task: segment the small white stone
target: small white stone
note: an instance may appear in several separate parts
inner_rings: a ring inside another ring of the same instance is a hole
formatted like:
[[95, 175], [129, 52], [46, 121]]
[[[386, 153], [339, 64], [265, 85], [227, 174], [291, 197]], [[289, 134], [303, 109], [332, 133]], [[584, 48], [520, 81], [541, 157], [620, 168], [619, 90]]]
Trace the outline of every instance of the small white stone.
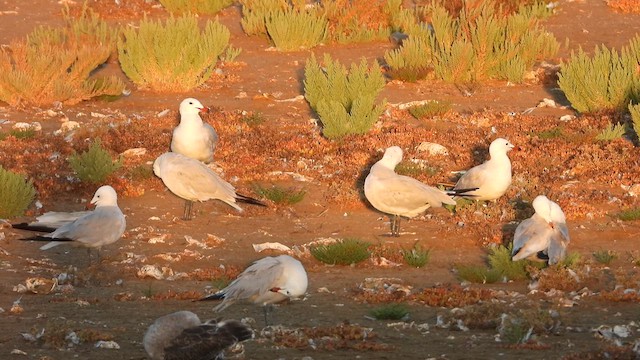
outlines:
[[100, 340], [102, 341], [98, 341], [95, 345], [96, 348], [111, 349], [120, 349], [120, 348], [119, 344], [114, 341], [104, 341]]
[[435, 143], [427, 142], [423, 142], [415, 149], [419, 152], [425, 152], [429, 154], [430, 155], [448, 155], [448, 149], [442, 145]]

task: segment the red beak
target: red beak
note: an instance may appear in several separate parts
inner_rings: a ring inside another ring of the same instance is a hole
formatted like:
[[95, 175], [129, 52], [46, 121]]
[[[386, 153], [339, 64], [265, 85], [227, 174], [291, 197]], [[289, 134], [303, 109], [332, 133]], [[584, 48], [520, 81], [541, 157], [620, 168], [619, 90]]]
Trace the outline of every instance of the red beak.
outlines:
[[198, 111], [204, 113], [209, 113], [210, 111], [209, 107], [206, 107], [202, 108]]
[[96, 207], [95, 204], [93, 204], [89, 202], [85, 205], [85, 210], [91, 210], [95, 208]]
[[271, 288], [270, 291], [273, 292], [277, 292], [281, 289], [278, 287], [273, 287], [275, 288]]

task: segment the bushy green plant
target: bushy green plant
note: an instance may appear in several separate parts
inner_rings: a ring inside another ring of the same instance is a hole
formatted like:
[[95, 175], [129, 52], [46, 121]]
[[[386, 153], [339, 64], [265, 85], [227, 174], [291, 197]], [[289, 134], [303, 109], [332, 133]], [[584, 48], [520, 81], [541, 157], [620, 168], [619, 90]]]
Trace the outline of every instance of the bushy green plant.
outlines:
[[562, 128], [560, 127], [554, 127], [554, 128], [536, 133], [531, 134], [537, 136], [541, 139], [551, 139], [558, 138], [563, 136]]
[[35, 193], [35, 189], [31, 180], [27, 181], [24, 176], [7, 170], [0, 165], [0, 218], [8, 218], [16, 216], [21, 216], [34, 199]]
[[610, 141], [618, 139], [623, 136], [625, 132], [625, 128], [624, 124], [610, 124], [596, 136], [596, 140], [605, 141]]
[[303, 190], [288, 189], [278, 186], [274, 185], [269, 187], [265, 187], [257, 184], [254, 187], [255, 192], [261, 196], [270, 200], [277, 204], [285, 204], [290, 205], [298, 203], [303, 200], [307, 191]]
[[207, 21], [204, 30], [200, 31], [197, 18], [193, 15], [187, 15], [178, 18], [170, 17], [164, 24], [160, 21], [156, 21], [145, 19], [140, 22], [139, 28], [128, 28], [123, 31], [123, 35], [118, 42], [119, 61], [125, 74], [138, 86], [159, 91], [189, 91], [201, 85], [210, 78], [220, 55], [224, 52], [229, 43], [230, 33], [228, 29], [217, 21]]
[[[496, 5], [491, 1], [485, 1], [474, 7], [463, 7], [458, 18], [454, 18], [444, 7], [434, 3], [429, 6], [415, 10], [412, 17], [410, 13], [404, 11], [396, 19], [397, 25], [410, 36], [400, 48], [386, 53], [384, 58], [390, 66], [392, 76], [408, 80], [419, 79], [431, 69], [436, 77], [452, 83], [468, 86], [487, 79], [507, 80], [513, 82], [522, 82], [526, 71], [533, 66], [535, 62], [553, 55], [559, 50], [559, 44], [551, 34], [542, 30], [537, 18], [541, 14], [538, 8], [521, 7], [520, 12], [505, 15], [496, 11]], [[430, 18], [432, 30], [421, 21], [421, 17]]]
[[233, 3], [233, 0], [159, 0], [162, 5], [170, 12], [182, 14], [185, 13], [214, 14], [227, 7]]
[[580, 48], [577, 53], [573, 53], [568, 61], [562, 65], [561, 70], [558, 74], [558, 84], [575, 110], [584, 113], [612, 110], [618, 111], [625, 110], [631, 101], [637, 102], [640, 98], [640, 75], [637, 71], [638, 60], [640, 56], [640, 35], [634, 38], [628, 46], [622, 48], [620, 53], [605, 47], [596, 47], [593, 56], [590, 56]]
[[636, 208], [629, 209], [622, 211], [618, 214], [618, 218], [623, 221], [632, 221], [639, 220], [640, 218], [640, 207], [636, 207]]
[[421, 119], [428, 118], [436, 116], [441, 116], [445, 114], [450, 111], [452, 107], [450, 102], [429, 101], [421, 105], [411, 106], [413, 107], [408, 108], [409, 113], [417, 119]]
[[329, 55], [325, 54], [324, 59], [325, 71], [318, 63], [314, 55], [309, 59], [305, 67], [305, 96], [310, 105], [318, 114], [323, 124], [323, 135], [330, 139], [336, 139], [352, 134], [365, 134], [377, 120], [384, 110], [384, 103], [377, 103], [376, 98], [385, 85], [385, 80], [378, 66], [369, 67], [364, 59], [357, 65], [352, 63], [349, 71], [337, 61], [333, 61]]
[[345, 238], [333, 243], [324, 245], [318, 245], [310, 248], [310, 253], [318, 260], [324, 263], [339, 265], [348, 265], [357, 263], [365, 260], [370, 257], [370, 253], [368, 249], [371, 245], [370, 243], [351, 238]]
[[315, 10], [301, 11], [290, 9], [286, 10], [280, 10], [271, 12], [266, 18], [265, 24], [267, 32], [275, 47], [284, 51], [299, 50], [302, 48], [311, 48], [321, 43], [326, 38], [327, 30], [327, 20], [321, 13]]
[[482, 283], [480, 284], [494, 283], [501, 280], [502, 276], [501, 272], [497, 270], [488, 268], [485, 266], [478, 266], [473, 265], [469, 266], [460, 266], [456, 267], [457, 274], [460, 279], [474, 283]]
[[220, 57], [221, 60], [228, 63], [234, 62], [237, 57], [241, 54], [242, 50], [241, 48], [237, 48], [230, 46], [228, 46], [225, 50], [224, 54]]
[[616, 259], [618, 256], [616, 252], [611, 250], [601, 250], [593, 252], [593, 256], [597, 262], [605, 265], [609, 265], [612, 261]]
[[29, 139], [34, 137], [36, 133], [36, 130], [35, 130], [31, 128], [27, 129], [14, 129], [9, 132], [9, 136], [10, 135], [18, 139]]
[[409, 313], [408, 307], [403, 304], [394, 303], [390, 304], [386, 304], [379, 307], [375, 308], [370, 311], [371, 316], [378, 320], [401, 320], [407, 317]]
[[[491, 268], [501, 273], [505, 277], [510, 280], [522, 280], [528, 278], [527, 266], [533, 264], [533, 262], [527, 261], [512, 261], [511, 256], [512, 250], [511, 245], [509, 247], [501, 246], [497, 246], [490, 249], [488, 257], [488, 261]], [[541, 267], [545, 264], [541, 262]]]
[[114, 48], [116, 32], [94, 14], [85, 10], [80, 18], [71, 20], [66, 13], [67, 26], [59, 28], [41, 26], [37, 27], [27, 36], [26, 40], [17, 40], [0, 50], [0, 99], [12, 106], [39, 105], [49, 105], [55, 101], [72, 104], [103, 95], [120, 95], [124, 89], [124, 83], [116, 77], [92, 77], [91, 73], [109, 58]]
[[426, 165], [424, 162], [416, 162], [409, 160], [405, 160], [398, 164], [395, 169], [396, 173], [407, 176], [415, 177], [420, 176], [425, 174], [433, 176], [439, 172], [438, 168]]
[[240, 0], [242, 7], [242, 16], [241, 24], [244, 31], [247, 35], [256, 35], [267, 36], [266, 24], [266, 20], [270, 13], [277, 11], [283, 11], [291, 8], [287, 0]]
[[401, 10], [402, 0], [383, 0], [361, 1], [339, 0], [325, 0], [321, 2], [322, 8], [329, 22], [330, 33], [328, 35], [330, 39], [339, 43], [347, 43], [362, 42], [387, 39], [391, 32], [392, 26], [392, 21]]
[[640, 104], [636, 104], [636, 105], [630, 103], [628, 108], [631, 115], [633, 127], [635, 133], [638, 140], [639, 145], [640, 143]]
[[121, 167], [122, 163], [122, 158], [114, 162], [109, 154], [102, 146], [100, 140], [96, 140], [91, 145], [87, 151], [79, 154], [75, 152], [68, 160], [71, 167], [81, 181], [93, 183], [95, 184], [104, 182], [108, 176]]
[[430, 249], [423, 249], [420, 245], [416, 244], [410, 249], [402, 249], [402, 253], [404, 261], [410, 266], [417, 268], [425, 267], [429, 261], [430, 257]]
[[574, 268], [578, 265], [581, 260], [581, 256], [579, 253], [573, 252], [571, 253], [567, 253], [565, 257], [558, 264], [558, 266], [566, 268]]

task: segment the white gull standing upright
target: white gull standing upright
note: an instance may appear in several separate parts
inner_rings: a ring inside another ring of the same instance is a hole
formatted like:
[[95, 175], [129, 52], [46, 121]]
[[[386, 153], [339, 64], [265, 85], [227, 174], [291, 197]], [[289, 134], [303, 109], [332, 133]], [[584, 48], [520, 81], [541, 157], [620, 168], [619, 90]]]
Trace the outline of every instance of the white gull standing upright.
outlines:
[[[78, 243], [90, 249], [95, 247], [98, 251], [102, 246], [114, 243], [122, 237], [126, 227], [126, 221], [122, 212], [117, 203], [117, 192], [110, 186], [106, 185], [99, 188], [95, 193], [90, 203], [96, 206], [94, 210], [76, 219], [75, 221], [69, 222], [47, 235], [31, 238], [31, 240], [55, 240], [43, 245], [40, 249], [46, 250], [59, 245], [70, 242]], [[21, 227], [15, 226], [13, 227], [30, 230], [29, 225]]]
[[171, 146], [171, 151], [178, 153], [205, 163], [209, 163], [213, 161], [214, 152], [219, 140], [218, 135], [212, 126], [204, 122], [200, 116], [200, 112], [209, 112], [208, 108], [204, 106], [197, 100], [193, 98], [187, 98], [182, 101], [179, 108], [180, 114], [180, 123], [173, 131]]
[[564, 259], [570, 238], [565, 216], [560, 206], [543, 195], [539, 195], [534, 200], [532, 204], [535, 211], [533, 216], [521, 222], [516, 229], [514, 236], [513, 243], [512, 260], [515, 261], [542, 254], [547, 256], [551, 265], [555, 264]]
[[268, 308], [273, 304], [292, 298], [297, 298], [305, 294], [308, 286], [308, 279], [306, 271], [300, 261], [288, 255], [281, 255], [276, 257], [265, 257], [254, 262], [246, 269], [231, 283], [225, 288], [200, 300], [217, 300], [222, 299], [221, 303], [214, 307], [215, 312], [221, 311], [238, 301], [247, 301], [264, 306], [265, 322], [268, 326]]
[[216, 359], [224, 359], [224, 350], [242, 341], [252, 338], [253, 334], [251, 330], [247, 325], [235, 320], [218, 321], [212, 320], [202, 323], [196, 314], [188, 311], [179, 311], [158, 318], [148, 329], [143, 338], [143, 346], [152, 360]]
[[155, 161], [153, 165], [154, 174], [159, 177], [171, 192], [185, 200], [185, 207], [183, 219], [190, 220], [192, 216], [191, 214], [193, 201], [205, 201], [215, 199], [222, 201], [239, 211], [243, 209], [235, 203], [238, 201], [262, 206], [266, 205], [256, 199], [251, 198], [243, 195], [237, 194], [234, 187], [205, 165], [199, 161], [174, 152], [168, 152], [159, 156]]
[[455, 205], [456, 203], [449, 195], [463, 194], [470, 191], [470, 189], [463, 189], [447, 192], [427, 185], [411, 177], [400, 175], [395, 172], [395, 167], [402, 161], [403, 153], [401, 148], [397, 146], [387, 148], [382, 159], [374, 164], [365, 180], [364, 187], [365, 198], [378, 210], [391, 215], [391, 236], [400, 236], [400, 216], [412, 218], [422, 213], [430, 207], [440, 207], [444, 204]]
[[468, 197], [477, 201], [496, 200], [504, 194], [510, 186], [512, 179], [512, 169], [511, 162], [507, 153], [515, 147], [508, 140], [501, 138], [497, 138], [491, 143], [489, 149], [490, 159], [480, 165], [474, 167], [465, 172], [457, 182], [453, 189], [456, 190], [462, 189], [477, 188], [477, 190], [467, 192], [461, 197]]

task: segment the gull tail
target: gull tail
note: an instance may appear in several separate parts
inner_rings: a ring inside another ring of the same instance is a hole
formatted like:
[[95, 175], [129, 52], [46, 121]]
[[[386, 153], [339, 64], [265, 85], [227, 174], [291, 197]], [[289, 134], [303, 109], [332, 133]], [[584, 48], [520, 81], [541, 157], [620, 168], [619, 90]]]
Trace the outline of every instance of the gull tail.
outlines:
[[212, 294], [199, 299], [196, 301], [203, 301], [220, 300], [224, 299], [225, 295], [224, 293], [218, 292], [213, 294]]
[[39, 225], [33, 225], [26, 223], [19, 223], [17, 224], [11, 224], [12, 228], [16, 229], [32, 231], [39, 232], [45, 232], [49, 233], [54, 231], [57, 229], [49, 226]]
[[267, 204], [257, 199], [253, 198], [240, 194], [236, 194], [236, 200], [239, 202], [256, 205], [260, 206], [267, 207]]
[[480, 189], [476, 187], [476, 188], [456, 189], [447, 190], [446, 193], [450, 196], [459, 196], [471, 198], [477, 196], [475, 195], [466, 193], [474, 191]]

